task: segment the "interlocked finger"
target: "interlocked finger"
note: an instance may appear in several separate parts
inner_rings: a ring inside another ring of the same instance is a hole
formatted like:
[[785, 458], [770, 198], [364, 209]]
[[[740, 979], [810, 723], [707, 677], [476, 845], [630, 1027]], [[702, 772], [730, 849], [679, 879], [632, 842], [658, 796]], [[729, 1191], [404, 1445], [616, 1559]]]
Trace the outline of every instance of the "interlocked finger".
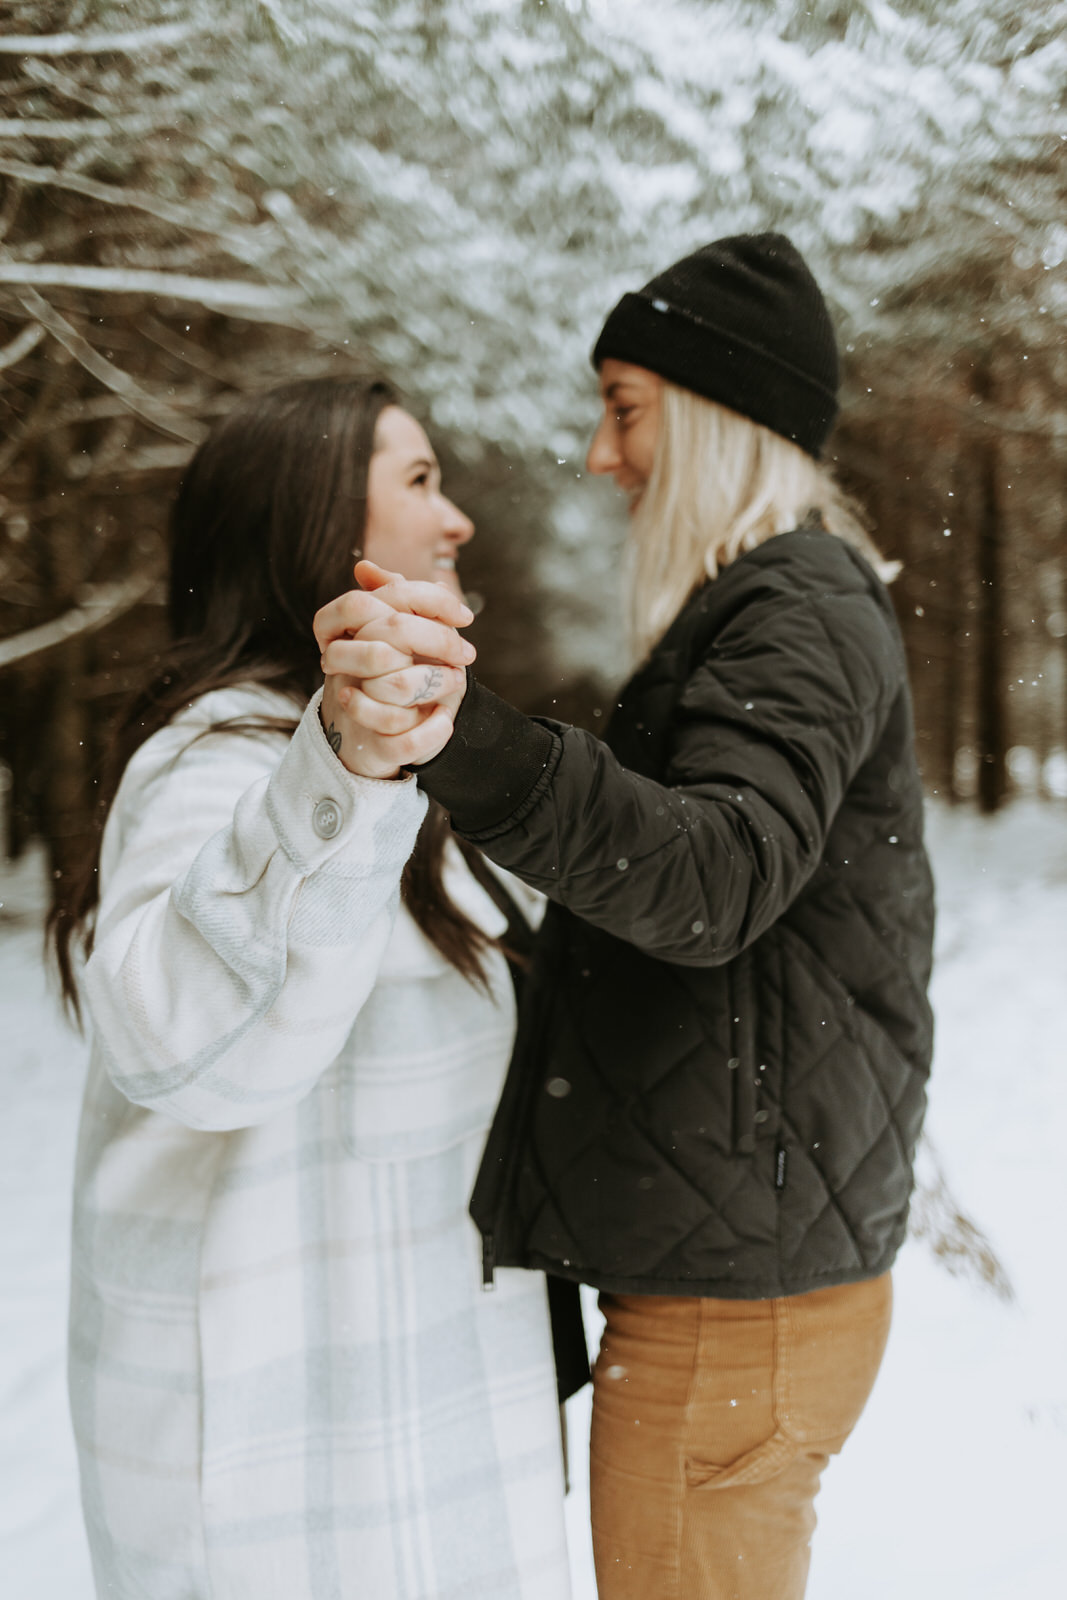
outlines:
[[390, 705], [409, 707], [439, 703], [451, 695], [462, 694], [466, 684], [466, 673], [461, 669], [448, 667], [435, 663], [420, 663], [406, 669], [362, 680], [360, 687], [368, 698]]
[[[321, 649], [334, 639], [356, 634], [371, 620], [386, 614], [418, 616], [424, 620], [435, 619], [438, 626], [450, 633], [455, 626], [465, 626], [473, 620], [473, 614], [460, 598], [439, 583], [410, 581], [382, 573], [391, 580], [382, 584], [380, 594], [361, 589], [351, 590], [335, 598], [317, 612], [312, 626]], [[381, 569], [371, 568], [377, 574]]]
[[449, 625], [407, 613], [386, 609], [383, 614], [376, 615], [358, 630], [358, 641], [382, 641], [411, 658], [419, 657], [456, 667], [468, 666], [475, 658], [476, 652], [473, 646]]
[[457, 626], [465, 626], [473, 620], [473, 613], [463, 599], [442, 583], [406, 579], [400, 575], [362, 559], [355, 567], [355, 576], [365, 593], [373, 593], [375, 597], [399, 611], [410, 612]]
[[424, 715], [416, 727], [406, 734], [398, 736], [388, 741], [379, 740], [379, 749], [388, 749], [390, 758], [395, 759], [400, 766], [414, 766], [430, 760], [444, 748], [451, 736], [453, 727], [452, 718], [444, 708], [437, 706]]
[[369, 640], [361, 636], [355, 639], [337, 639], [328, 644], [322, 654], [321, 664], [324, 674], [341, 674], [362, 680], [379, 678], [386, 674], [394, 674], [410, 667], [413, 663], [410, 655], [384, 640]]
[[353, 590], [340, 595], [317, 611], [313, 620], [313, 630], [320, 649], [324, 651], [331, 641], [354, 636], [373, 619], [391, 614], [392, 610], [385, 602], [377, 600], [373, 594], [360, 590]]
[[369, 697], [360, 687], [350, 686], [342, 693], [342, 701], [346, 715], [364, 728], [381, 735], [394, 736], [409, 733], [427, 718], [426, 706], [405, 706], [401, 704], [388, 704]]

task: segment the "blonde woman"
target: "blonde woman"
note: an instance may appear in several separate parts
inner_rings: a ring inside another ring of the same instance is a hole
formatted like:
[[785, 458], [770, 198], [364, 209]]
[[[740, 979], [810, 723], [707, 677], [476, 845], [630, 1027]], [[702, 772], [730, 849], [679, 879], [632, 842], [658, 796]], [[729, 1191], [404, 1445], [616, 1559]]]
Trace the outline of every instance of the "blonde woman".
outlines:
[[[450, 811], [454, 831], [549, 897], [511, 1068], [472, 1199], [486, 1266], [525, 1265], [598, 1286], [607, 1323], [596, 1368], [591, 1463], [593, 1533], [601, 1600], [799, 1600], [805, 1589], [820, 1472], [855, 1427], [879, 1368], [890, 1322], [890, 1266], [903, 1239], [932, 1041], [927, 997], [933, 908], [904, 654], [883, 578], [890, 575], [819, 457], [836, 412], [837, 359], [830, 317], [813, 277], [788, 239], [772, 234], [719, 240], [669, 268], [612, 310], [593, 353], [605, 409], [588, 454], [589, 471], [611, 474], [630, 498], [633, 518], [632, 615], [640, 662], [601, 741], [576, 728], [523, 717], [470, 678], [447, 745], [419, 771], [419, 784]], [[418, 714], [385, 673], [340, 690], [382, 760]], [[326, 649], [326, 671], [361, 675], [359, 639]], [[365, 566], [360, 581], [403, 606], [404, 586]]]

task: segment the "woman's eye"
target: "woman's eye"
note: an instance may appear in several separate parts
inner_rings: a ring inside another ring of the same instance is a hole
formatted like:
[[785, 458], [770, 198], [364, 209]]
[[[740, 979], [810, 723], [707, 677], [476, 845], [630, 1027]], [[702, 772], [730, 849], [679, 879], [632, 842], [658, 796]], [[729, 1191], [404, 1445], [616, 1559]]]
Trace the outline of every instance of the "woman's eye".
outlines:
[[615, 419], [618, 423], [623, 424], [631, 417], [635, 408], [630, 405], [625, 407], [620, 407], [615, 409]]
[[418, 474], [412, 481], [412, 486], [426, 486], [429, 482], [429, 476], [428, 472], [424, 471]]

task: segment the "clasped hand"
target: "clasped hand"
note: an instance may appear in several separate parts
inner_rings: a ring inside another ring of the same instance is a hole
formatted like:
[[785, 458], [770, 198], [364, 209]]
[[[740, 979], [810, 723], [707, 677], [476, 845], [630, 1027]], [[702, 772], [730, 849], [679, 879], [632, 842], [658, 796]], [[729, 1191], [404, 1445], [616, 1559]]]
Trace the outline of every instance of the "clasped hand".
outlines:
[[362, 588], [345, 593], [316, 612], [313, 625], [325, 678], [321, 712], [322, 724], [332, 748], [349, 770], [365, 777], [395, 778], [404, 767], [429, 761], [446, 746], [466, 687], [466, 666], [475, 659], [475, 648], [455, 630], [473, 622], [473, 614], [459, 597], [439, 583], [409, 581], [368, 561], [359, 561], [354, 573]]

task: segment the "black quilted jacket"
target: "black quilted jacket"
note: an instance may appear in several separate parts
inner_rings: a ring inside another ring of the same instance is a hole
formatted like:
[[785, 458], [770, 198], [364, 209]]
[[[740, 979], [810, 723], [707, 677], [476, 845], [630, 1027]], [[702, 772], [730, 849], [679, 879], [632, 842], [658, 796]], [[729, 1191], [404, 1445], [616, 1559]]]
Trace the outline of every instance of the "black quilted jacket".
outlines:
[[814, 527], [778, 536], [735, 561], [688, 604], [624, 692], [602, 742], [585, 731], [524, 717], [472, 681], [451, 742], [419, 779], [450, 811], [456, 830], [551, 899], [522, 1001], [517, 1047], [472, 1201], [488, 1264], [532, 1266], [615, 1291], [762, 1299], [870, 1277], [888, 1269], [903, 1239], [933, 1033], [926, 997], [934, 912], [903, 651], [888, 595], [866, 562], [844, 542]]

